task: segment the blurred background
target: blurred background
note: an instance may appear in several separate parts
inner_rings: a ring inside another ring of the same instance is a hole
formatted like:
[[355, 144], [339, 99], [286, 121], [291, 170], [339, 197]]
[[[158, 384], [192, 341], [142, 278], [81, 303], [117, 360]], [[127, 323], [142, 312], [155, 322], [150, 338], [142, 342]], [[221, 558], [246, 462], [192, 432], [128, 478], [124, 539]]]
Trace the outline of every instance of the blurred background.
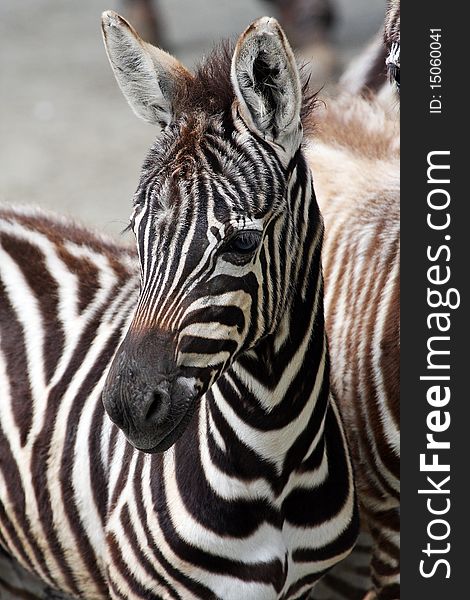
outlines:
[[346, 65], [379, 29], [384, 17], [385, 0], [152, 0], [0, 0], [0, 202], [33, 204], [71, 216], [106, 233], [116, 235], [126, 226], [141, 164], [154, 136], [152, 127], [137, 119], [128, 107], [117, 86], [107, 61], [100, 34], [100, 13], [109, 7], [128, 17], [145, 38], [156, 41], [191, 68], [222, 37], [237, 37], [253, 19], [265, 14], [277, 16], [285, 27], [291, 41], [303, 58], [312, 61], [312, 85], [317, 89], [324, 86], [326, 95]]

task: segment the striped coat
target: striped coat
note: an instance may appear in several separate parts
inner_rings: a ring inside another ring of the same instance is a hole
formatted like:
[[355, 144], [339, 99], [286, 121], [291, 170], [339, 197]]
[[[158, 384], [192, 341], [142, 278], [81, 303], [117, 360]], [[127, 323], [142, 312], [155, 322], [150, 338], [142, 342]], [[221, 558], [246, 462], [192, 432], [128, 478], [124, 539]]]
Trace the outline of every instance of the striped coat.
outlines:
[[112, 458], [117, 440], [100, 404], [100, 395], [107, 368], [131, 316], [137, 299], [139, 284], [135, 253], [60, 219], [52, 219], [41, 212], [25, 209], [3, 209], [0, 214], [1, 346], [0, 359], [0, 468], [0, 544], [25, 567], [54, 588], [60, 580], [62, 589], [73, 594], [83, 591], [87, 598], [101, 598], [106, 589], [102, 574], [103, 558], [98, 549], [104, 545], [104, 525], [109, 488], [114, 482], [107, 477], [108, 461]]
[[[188, 535], [206, 545], [211, 543], [200, 520], [201, 507], [207, 506], [209, 520], [228, 511], [221, 498], [206, 489], [207, 498], [201, 505], [201, 492], [193, 499], [187, 486], [188, 476], [200, 487], [200, 478], [209, 475], [208, 455], [190, 463], [191, 474], [181, 471], [190, 455], [188, 441], [204, 432], [205, 411], [201, 411], [176, 450], [163, 455], [148, 455], [135, 451], [105, 415], [100, 398], [108, 364], [132, 317], [139, 289], [138, 272], [135, 252], [58, 218], [31, 209], [3, 209], [0, 213], [2, 354], [0, 466], [2, 479], [0, 521], [1, 545], [29, 571], [36, 573], [48, 588], [41, 597], [51, 599], [58, 589], [70, 596], [97, 600], [109, 597], [107, 570], [112, 562], [116, 588], [110, 597], [122, 597], [117, 588], [127, 589], [125, 598], [232, 598], [227, 591], [217, 595], [193, 579], [195, 569], [236, 574], [235, 599], [244, 585], [249, 596], [252, 577], [266, 584], [268, 595], [258, 589], [253, 598], [271, 597], [270, 587], [276, 585], [277, 561], [242, 568], [240, 561], [230, 565], [234, 551], [245, 560], [257, 555], [265, 543], [268, 554], [276, 539], [273, 528], [278, 518], [266, 502], [272, 493], [253, 482], [258, 506], [252, 515], [242, 499], [249, 492], [250, 484], [223, 478], [222, 472], [213, 472], [211, 484], [224, 497], [233, 497], [234, 505], [226, 515], [225, 533], [238, 536], [243, 552], [227, 547], [225, 558], [212, 556], [206, 564], [183, 541]], [[339, 547], [348, 547], [354, 537], [354, 530], [347, 529]], [[297, 475], [299, 484], [308, 485], [312, 478], [306, 471]], [[154, 502], [162, 511], [169, 496], [172, 500], [157, 521]], [[127, 561], [143, 570], [129, 577]], [[42, 391], [33, 383], [40, 372], [45, 385]], [[187, 561], [193, 563], [191, 577], [183, 575]], [[25, 382], [20, 395], [10, 382]], [[28, 375], [21, 380], [10, 371], [15, 368]], [[12, 584], [0, 582], [0, 589], [6, 595]], [[213, 439], [217, 445], [227, 443], [214, 432]], [[275, 503], [287, 500], [287, 487]], [[337, 494], [340, 479], [330, 481]], [[257, 519], [269, 520], [257, 531]], [[247, 467], [253, 462], [248, 453], [244, 458]], [[149, 546], [149, 536], [160, 536]], [[350, 519], [347, 503], [343, 518]], [[263, 477], [269, 476], [263, 460]], [[155, 495], [152, 500], [146, 492], [150, 488]], [[27, 404], [27, 417], [20, 409]]]
[[321, 254], [323, 227], [302, 147], [302, 116], [310, 103], [302, 95], [300, 80], [289, 43], [275, 20], [264, 18], [252, 24], [241, 36], [234, 53], [213, 57], [193, 76], [173, 58], [143, 42], [125, 21], [114, 13], [104, 13], [103, 22], [107, 50], [119, 84], [136, 113], [155, 124], [158, 137], [145, 162], [130, 221], [139, 251], [135, 253], [43, 214], [5, 209], [1, 217], [0, 374], [0, 547], [54, 590], [90, 600], [234, 599], [283, 600], [303, 598], [322, 575], [351, 551], [359, 528], [352, 468], [339, 413], [329, 393], [329, 361], [324, 328]]
[[332, 364], [332, 384], [344, 418], [352, 449], [364, 519], [373, 538], [372, 577], [380, 599], [399, 599], [399, 468], [400, 446], [399, 408], [399, 124], [395, 111], [388, 112], [378, 101], [346, 96], [331, 103], [318, 121], [317, 136], [309, 148], [308, 157], [314, 176], [326, 229], [324, 251], [325, 297], [326, 320]]
[[[364, 520], [370, 533], [363, 532], [353, 555], [326, 578], [314, 596], [319, 600], [326, 598], [362, 600], [366, 589], [373, 588], [367, 599], [397, 600], [400, 596], [399, 581], [399, 220], [399, 98], [396, 91], [400, 92], [400, 0], [389, 0], [383, 30], [348, 70], [342, 80], [343, 98], [333, 102], [320, 120], [319, 134], [311, 148], [311, 165], [315, 171], [320, 205], [326, 221], [325, 260], [327, 323], [333, 364], [334, 388], [351, 436]], [[371, 572], [373, 584], [365, 576], [372, 548]], [[392, 85], [385, 83], [385, 71]]]

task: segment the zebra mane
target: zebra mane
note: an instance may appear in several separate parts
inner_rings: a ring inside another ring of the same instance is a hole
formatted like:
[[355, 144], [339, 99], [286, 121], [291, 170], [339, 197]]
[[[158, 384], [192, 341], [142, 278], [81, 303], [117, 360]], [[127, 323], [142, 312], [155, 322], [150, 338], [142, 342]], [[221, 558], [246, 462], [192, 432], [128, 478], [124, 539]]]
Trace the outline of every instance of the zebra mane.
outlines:
[[387, 8], [384, 29], [384, 41], [387, 47], [390, 48], [392, 44], [400, 42], [400, 0], [389, 0]]
[[[178, 107], [179, 112], [188, 115], [203, 115], [207, 117], [219, 115], [223, 117], [230, 115], [232, 105], [235, 98], [235, 94], [231, 79], [231, 63], [236, 43], [230, 40], [224, 40], [212, 48], [211, 52], [198, 64], [193, 78], [182, 81], [176, 92], [175, 103]], [[302, 85], [302, 107], [301, 116], [304, 127], [310, 132], [313, 125], [312, 113], [317, 103], [317, 92], [313, 92], [310, 87], [310, 81], [307, 64], [299, 65]]]

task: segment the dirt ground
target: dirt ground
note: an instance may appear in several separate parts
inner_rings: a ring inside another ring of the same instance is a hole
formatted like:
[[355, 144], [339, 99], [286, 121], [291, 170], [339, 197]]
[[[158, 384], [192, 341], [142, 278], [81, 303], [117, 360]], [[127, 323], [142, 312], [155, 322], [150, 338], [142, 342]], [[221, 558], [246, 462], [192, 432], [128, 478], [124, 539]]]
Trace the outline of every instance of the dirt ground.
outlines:
[[[153, 139], [153, 128], [134, 117], [117, 88], [103, 49], [99, 26], [101, 11], [108, 8], [120, 9], [119, 1], [105, 0], [1, 0], [0, 5], [0, 202], [34, 204], [74, 217], [107, 233], [116, 234], [125, 227], [142, 160]], [[273, 12], [273, 6], [260, 0], [160, 0], [165, 33], [174, 54], [191, 67], [219, 38], [238, 35], [254, 17]], [[342, 64], [352, 57], [377, 30], [383, 17], [385, 0], [336, 0], [340, 19], [333, 34]], [[319, 88], [325, 81], [315, 81]]]

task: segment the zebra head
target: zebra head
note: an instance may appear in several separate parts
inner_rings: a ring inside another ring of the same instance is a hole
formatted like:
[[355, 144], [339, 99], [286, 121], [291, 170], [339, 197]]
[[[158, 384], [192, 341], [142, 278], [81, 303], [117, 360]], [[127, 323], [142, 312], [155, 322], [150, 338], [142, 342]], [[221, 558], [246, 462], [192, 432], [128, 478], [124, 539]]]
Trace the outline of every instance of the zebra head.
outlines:
[[298, 168], [310, 182], [300, 149], [302, 138], [302, 88], [295, 59], [284, 33], [275, 19], [264, 17], [252, 23], [240, 37], [233, 52], [226, 47], [204, 63], [194, 75], [170, 55], [142, 41], [130, 25], [113, 11], [103, 14], [103, 33], [108, 56], [119, 86], [135, 113], [158, 128], [157, 139], [145, 161], [130, 223], [136, 238], [141, 268], [141, 292], [135, 315], [110, 369], [103, 394], [104, 405], [112, 420], [121, 427], [132, 445], [149, 453], [169, 449], [184, 431], [202, 395], [241, 354], [254, 351], [259, 342], [274, 332], [288, 304], [293, 272], [290, 265], [300, 246], [296, 219], [305, 219], [303, 209], [288, 202], [291, 194], [293, 170]]
[[398, 93], [400, 93], [400, 0], [389, 0], [386, 14], [384, 32], [384, 41], [387, 51], [386, 64], [389, 80], [395, 84]]

